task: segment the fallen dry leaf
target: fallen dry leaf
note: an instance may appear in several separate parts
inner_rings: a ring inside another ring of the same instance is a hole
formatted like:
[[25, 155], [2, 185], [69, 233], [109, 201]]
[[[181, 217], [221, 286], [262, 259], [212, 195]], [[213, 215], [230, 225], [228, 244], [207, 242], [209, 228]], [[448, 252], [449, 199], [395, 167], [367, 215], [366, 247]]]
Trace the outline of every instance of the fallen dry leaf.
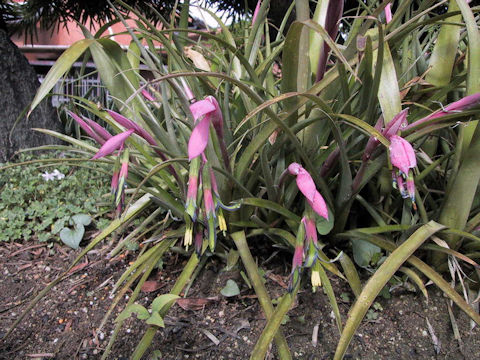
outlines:
[[141, 288], [141, 291], [147, 293], [156, 291], [166, 285], [165, 283], [161, 283], [157, 281], [153, 280], [148, 280], [150, 281], [145, 281]]
[[68, 274], [72, 274], [83, 269], [84, 268], [89, 264], [88, 260], [85, 261], [87, 262], [81, 263], [73, 267], [68, 273]]
[[218, 298], [214, 297], [216, 298], [181, 298], [176, 300], [176, 302], [182, 309], [187, 310], [196, 311], [201, 310], [209, 303], [218, 300]]

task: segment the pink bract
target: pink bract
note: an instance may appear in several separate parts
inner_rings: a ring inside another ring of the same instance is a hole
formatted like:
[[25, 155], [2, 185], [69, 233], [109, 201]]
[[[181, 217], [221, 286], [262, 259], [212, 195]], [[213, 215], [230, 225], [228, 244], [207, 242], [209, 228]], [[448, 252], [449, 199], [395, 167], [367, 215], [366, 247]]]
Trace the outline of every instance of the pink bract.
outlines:
[[91, 160], [96, 159], [109, 155], [115, 151], [121, 148], [126, 140], [134, 131], [135, 130], [131, 129], [110, 138], [108, 141], [107, 140], [104, 144], [94, 156]]
[[[208, 143], [209, 135], [209, 125], [211, 121], [219, 137], [222, 136], [223, 130], [223, 119], [219, 105], [215, 98], [209, 95], [208, 97], [191, 105], [190, 108], [195, 121], [197, 124], [191, 134], [188, 145], [188, 150], [189, 160], [191, 160], [203, 153]], [[196, 121], [203, 116], [203, 119], [198, 122]]]
[[252, 21], [252, 25], [254, 25], [258, 16], [258, 15], [260, 8], [261, 4], [261, 0], [259, 0], [257, 3], [256, 7], [253, 14]]
[[100, 144], [102, 145], [105, 143], [105, 139], [94, 131], [94, 129], [81, 118], [79, 116], [72, 112], [68, 111], [68, 113], [79, 125], [86, 133]]
[[391, 22], [392, 18], [391, 3], [390, 3], [386, 5], [385, 10], [384, 8], [386, 21], [387, 24]]

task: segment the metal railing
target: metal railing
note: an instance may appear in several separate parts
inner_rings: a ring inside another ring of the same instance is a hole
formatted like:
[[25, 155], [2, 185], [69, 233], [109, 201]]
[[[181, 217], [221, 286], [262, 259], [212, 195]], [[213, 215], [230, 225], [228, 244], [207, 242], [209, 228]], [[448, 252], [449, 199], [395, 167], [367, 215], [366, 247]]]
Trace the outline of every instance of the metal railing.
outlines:
[[[111, 98], [107, 89], [102, 84], [98, 74], [97, 74], [80, 77], [70, 76], [65, 77], [56, 83], [52, 91], [53, 94], [51, 100], [53, 106], [58, 107], [73, 100], [71, 96], [79, 96], [105, 105], [111, 102]], [[42, 74], [39, 74], [38, 78], [41, 84], [46, 76]]]

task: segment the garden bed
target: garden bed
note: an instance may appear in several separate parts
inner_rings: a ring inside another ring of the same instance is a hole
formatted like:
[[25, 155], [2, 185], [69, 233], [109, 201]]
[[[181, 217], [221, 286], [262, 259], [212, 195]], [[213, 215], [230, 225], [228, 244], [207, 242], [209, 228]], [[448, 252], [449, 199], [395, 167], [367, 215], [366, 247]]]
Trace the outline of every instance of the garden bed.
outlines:
[[[78, 265], [66, 280], [54, 288], [22, 322], [12, 335], [1, 342], [0, 359], [99, 359], [113, 329], [113, 320], [123, 307], [125, 300], [100, 332], [96, 332], [112, 301], [109, 296], [113, 285], [133, 257], [117, 257], [107, 261], [99, 250], [90, 254]], [[253, 291], [248, 288], [238, 271], [224, 271], [224, 263], [209, 261], [188, 293], [187, 301], [173, 307], [165, 319], [166, 328], [157, 333], [147, 359], [191, 359], [247, 359], [266, 322]], [[480, 352], [480, 332], [478, 327], [470, 331], [470, 320], [457, 309], [453, 309], [460, 332], [462, 345], [455, 339], [447, 307], [447, 299], [430, 287], [428, 305], [423, 295], [398, 289], [390, 299], [380, 298], [360, 327], [348, 351], [347, 359], [475, 359]], [[3, 243], [0, 249], [0, 332], [3, 336], [11, 323], [26, 307], [30, 299], [65, 269], [78, 252], [61, 246], [55, 246], [53, 251], [38, 243]], [[320, 291], [313, 295], [306, 285], [300, 293], [283, 330], [295, 359], [332, 359], [339, 336], [326, 295]], [[186, 260], [181, 255], [171, 255], [164, 260], [164, 267], [150, 278], [139, 299], [141, 303], [148, 305], [156, 295], [167, 292], [174, 282]], [[132, 317], [126, 321], [112, 350], [111, 359], [128, 359], [147, 327], [143, 322]], [[284, 264], [271, 264], [265, 278], [271, 297], [275, 298], [284, 294], [287, 275]], [[354, 297], [345, 284], [332, 279], [344, 320]], [[233, 279], [241, 286], [241, 295], [227, 298], [219, 294], [228, 279]], [[312, 343], [312, 335], [318, 326], [317, 346]], [[428, 328], [427, 318], [437, 340], [434, 340]], [[272, 349], [268, 358], [276, 358]], [[435, 341], [439, 347], [438, 355], [435, 349]]]

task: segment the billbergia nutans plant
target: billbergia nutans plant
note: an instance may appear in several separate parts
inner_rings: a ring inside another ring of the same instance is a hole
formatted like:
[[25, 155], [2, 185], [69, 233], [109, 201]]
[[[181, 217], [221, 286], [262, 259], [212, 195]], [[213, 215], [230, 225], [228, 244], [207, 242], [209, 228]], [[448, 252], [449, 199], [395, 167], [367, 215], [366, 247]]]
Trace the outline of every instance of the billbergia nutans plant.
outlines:
[[[120, 12], [114, 22], [124, 22], [132, 43], [126, 52], [105, 32], [93, 34], [83, 27], [85, 38], [72, 45], [53, 66], [32, 104], [33, 110], [81, 55], [90, 55], [106, 88], [111, 93], [113, 110], [80, 98], [74, 98], [73, 117], [97, 145], [39, 128], [70, 143], [75, 151], [111, 164], [118, 217], [85, 248], [78, 259], [147, 207], [155, 214], [140, 225], [149, 240], [136, 261], [128, 268], [117, 283], [112, 308], [130, 285], [136, 284], [126, 308], [135, 304], [141, 287], [161, 257], [175, 244], [184, 244], [190, 257], [170, 294], [179, 296], [205, 254], [235, 247], [239, 254], [268, 321], [252, 353], [252, 359], [263, 359], [273, 340], [280, 359], [292, 358], [280, 325], [301, 287], [322, 287], [329, 299], [341, 335], [334, 359], [341, 359], [369, 306], [400, 269], [408, 269], [412, 281], [422, 291], [430, 280], [479, 325], [480, 316], [449, 282], [451, 265], [460, 263], [465, 293], [478, 290], [480, 202], [476, 192], [480, 177], [480, 131], [476, 125], [480, 112], [480, 33], [478, 29], [478, 8], [466, 1], [359, 1], [358, 8], [345, 10], [342, 1], [322, 0], [315, 2], [299, 0], [293, 2], [274, 38], [268, 23], [268, 9], [274, 2], [259, 1], [251, 21], [242, 20], [228, 28], [215, 14], [221, 31], [214, 33], [189, 29], [184, 15], [188, 12], [188, 2], [184, 3], [179, 22], [158, 16], [162, 31], [134, 9], [136, 27], [130, 27]], [[293, 260], [288, 289], [275, 308], [259, 277], [257, 266], [250, 253], [256, 242], [249, 239], [263, 239], [290, 252]], [[342, 318], [330, 280], [333, 276], [349, 284], [356, 299], [347, 319]], [[131, 358], [140, 359], [153, 339], [159, 323], [151, 323]], [[105, 359], [124, 319], [120, 319], [104, 355]], [[110, 252], [111, 257], [125, 250], [122, 240]], [[162, 319], [174, 300], [157, 309]], [[293, 10], [297, 21], [287, 21]], [[35, 299], [40, 299], [55, 282]], [[373, 253], [382, 260], [373, 262]]]

